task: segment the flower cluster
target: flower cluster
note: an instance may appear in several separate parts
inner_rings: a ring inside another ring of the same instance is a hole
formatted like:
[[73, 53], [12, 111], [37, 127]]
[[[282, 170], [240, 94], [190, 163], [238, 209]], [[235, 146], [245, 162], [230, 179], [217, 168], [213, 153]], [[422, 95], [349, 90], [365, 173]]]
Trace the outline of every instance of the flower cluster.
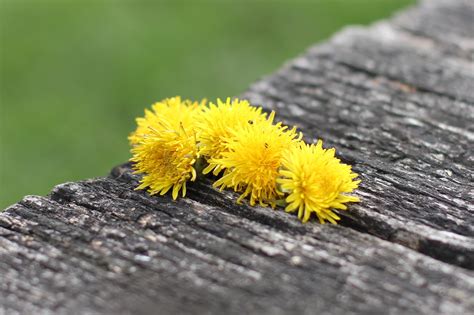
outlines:
[[[207, 104], [205, 100], [196, 102], [175, 97], [156, 102], [151, 110], [145, 110], [145, 117], [137, 119], [137, 128], [129, 137], [133, 155], [132, 160], [136, 173], [144, 174], [137, 189], [147, 189], [150, 194], [166, 194], [170, 189], [174, 200], [180, 194], [184, 197], [186, 193], [186, 182], [196, 180], [198, 172], [205, 174], [211, 173], [218, 178], [213, 185], [221, 189], [229, 188], [241, 194], [237, 202], [247, 199], [252, 206], [257, 204], [274, 207], [278, 204], [285, 204], [287, 212], [298, 212], [298, 218], [305, 222], [311, 218], [311, 214], [315, 214], [321, 223], [328, 221], [335, 224], [341, 218], [331, 210], [347, 210], [346, 202], [359, 202], [358, 197], [348, 195], [357, 188], [360, 181], [355, 179], [358, 175], [352, 172], [351, 166], [343, 163], [335, 156], [335, 149], [323, 149], [321, 139], [315, 144], [306, 144], [302, 139], [302, 133], [279, 122], [275, 122], [275, 113], [265, 114], [261, 108], [250, 105], [248, 101], [228, 98]], [[204, 164], [203, 168], [197, 167]]]

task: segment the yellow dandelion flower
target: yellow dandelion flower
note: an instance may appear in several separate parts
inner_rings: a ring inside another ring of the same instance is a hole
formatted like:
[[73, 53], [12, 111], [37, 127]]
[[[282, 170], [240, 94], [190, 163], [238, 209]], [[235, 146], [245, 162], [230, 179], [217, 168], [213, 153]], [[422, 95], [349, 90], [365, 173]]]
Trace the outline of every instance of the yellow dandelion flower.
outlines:
[[196, 115], [200, 109], [199, 104], [188, 100], [182, 101], [178, 96], [155, 103], [152, 107], [153, 111], [147, 110], [144, 118], [137, 119], [138, 126], [136, 131], [129, 138], [133, 146], [131, 151], [134, 156], [130, 159], [134, 162], [135, 173], [144, 174], [137, 189], [144, 189], [148, 188], [148, 192], [153, 195], [158, 193], [163, 195], [172, 188], [172, 198], [176, 199], [181, 189], [184, 197], [186, 193], [186, 184], [188, 180], [194, 181], [196, 177], [196, 172], [193, 166], [198, 157], [198, 150], [195, 132], [196, 126]]
[[331, 209], [347, 210], [346, 202], [359, 202], [359, 197], [345, 195], [358, 187], [360, 180], [354, 181], [358, 174], [351, 172], [351, 166], [340, 162], [335, 156], [335, 149], [322, 149], [322, 140], [319, 140], [316, 145], [301, 144], [294, 147], [284, 157], [282, 161], [282, 167], [279, 172], [281, 176], [277, 181], [282, 191], [289, 194], [286, 200], [288, 204], [286, 208], [286, 212], [293, 212], [298, 210], [298, 216], [304, 223], [310, 219], [311, 213], [315, 213], [322, 224], [326, 221], [337, 224], [336, 220], [341, 219]]
[[232, 100], [228, 97], [225, 102], [217, 98], [217, 104], [210, 103], [209, 106], [204, 108], [198, 120], [198, 137], [200, 149], [200, 154], [208, 159], [209, 165], [203, 171], [204, 174], [210, 173], [212, 170], [214, 175], [218, 175], [221, 171], [220, 165], [212, 162], [216, 159], [222, 158], [222, 154], [228, 151], [227, 142], [233, 135], [234, 131], [240, 129], [244, 125], [251, 124], [259, 120], [264, 120], [267, 114], [263, 114], [261, 108], [251, 106], [248, 101], [236, 99]]
[[276, 181], [281, 161], [285, 153], [295, 142], [300, 141], [302, 135], [298, 136], [295, 128], [289, 130], [280, 123], [273, 125], [274, 113], [273, 111], [268, 119], [245, 125], [243, 128], [233, 131], [233, 137], [228, 140], [226, 144], [228, 150], [222, 153], [222, 158], [210, 160], [221, 168], [225, 170], [224, 175], [214, 183], [214, 187], [227, 188], [231, 188], [242, 193], [237, 202], [249, 196], [251, 206], [255, 205], [257, 202], [264, 206], [268, 203], [274, 207], [277, 199], [282, 195], [277, 189]]
[[183, 100], [178, 96], [170, 98], [157, 102], [152, 105], [152, 110], [145, 109], [145, 116], [136, 119], [137, 127], [135, 131], [130, 134], [128, 138], [131, 145], [135, 145], [142, 141], [144, 136], [150, 133], [150, 126], [155, 129], [162, 123], [163, 117], [174, 117], [170, 122], [178, 123], [178, 126], [173, 126], [179, 128], [179, 115], [183, 114], [186, 115], [190, 108], [193, 110], [193, 115], [199, 112], [196, 110], [204, 108], [206, 101], [205, 99], [200, 102], [194, 102], [187, 99]]

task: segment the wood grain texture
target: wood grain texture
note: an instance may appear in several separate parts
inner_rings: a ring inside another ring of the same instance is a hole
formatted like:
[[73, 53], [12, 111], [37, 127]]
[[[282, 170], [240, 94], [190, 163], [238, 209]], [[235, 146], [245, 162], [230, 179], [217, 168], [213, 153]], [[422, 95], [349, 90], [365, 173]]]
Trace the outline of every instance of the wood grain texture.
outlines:
[[254, 84], [241, 96], [276, 112], [285, 123], [299, 126], [309, 142], [322, 137], [327, 147], [334, 147], [344, 161], [353, 165], [363, 181], [358, 193], [362, 202], [350, 206], [339, 226], [321, 225], [315, 221], [302, 225], [292, 214], [265, 208], [234, 204], [236, 196], [231, 192], [212, 189], [212, 179], [204, 178], [190, 185], [187, 197], [176, 201], [166, 197], [151, 197], [142, 191], [134, 191], [139, 178], [131, 172], [129, 164], [118, 166], [106, 177], [57, 185], [47, 197], [29, 196], [0, 214], [0, 314], [118, 314], [223, 314], [316, 314], [469, 314], [474, 312], [474, 187], [473, 183], [474, 101], [473, 25], [474, 3], [470, 1], [427, 1], [414, 8], [367, 28], [349, 27], [326, 43], [313, 47], [272, 75]]

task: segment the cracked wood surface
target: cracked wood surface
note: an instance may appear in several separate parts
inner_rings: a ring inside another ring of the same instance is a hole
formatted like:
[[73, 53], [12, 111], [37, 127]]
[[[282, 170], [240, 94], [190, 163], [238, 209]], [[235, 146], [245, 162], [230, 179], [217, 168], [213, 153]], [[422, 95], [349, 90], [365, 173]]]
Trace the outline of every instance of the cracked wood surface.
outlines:
[[276, 112], [285, 123], [299, 126], [309, 142], [322, 137], [327, 147], [335, 147], [340, 157], [352, 165], [363, 181], [358, 193], [362, 202], [350, 206], [338, 226], [320, 225], [315, 220], [303, 225], [294, 215], [265, 208], [236, 205], [234, 192], [213, 190], [211, 179], [204, 178], [190, 185], [187, 197], [174, 202], [168, 197], [151, 197], [142, 191], [134, 191], [139, 178], [132, 174], [129, 164], [118, 166], [106, 177], [57, 185], [47, 197], [28, 196], [0, 214], [0, 314], [97, 313], [113, 314], [180, 313], [240, 314], [244, 313], [347, 314], [355, 313], [428, 314], [469, 314], [474, 312], [474, 209], [473, 205], [474, 79], [474, 3], [470, 1], [437, 1], [424, 1], [418, 6], [368, 28], [349, 27], [326, 43], [313, 47], [272, 75], [254, 84], [241, 96]]

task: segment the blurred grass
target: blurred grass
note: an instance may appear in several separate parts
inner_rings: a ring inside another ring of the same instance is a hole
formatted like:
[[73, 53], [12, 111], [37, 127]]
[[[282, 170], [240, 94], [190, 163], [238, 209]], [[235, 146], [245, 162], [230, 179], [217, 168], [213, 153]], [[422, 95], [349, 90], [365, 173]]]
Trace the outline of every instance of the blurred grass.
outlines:
[[27, 194], [46, 194], [53, 185], [63, 182], [104, 175], [115, 165], [128, 160], [129, 154], [126, 137], [134, 127], [134, 118], [142, 114], [144, 108], [156, 100], [175, 95], [192, 98], [213, 98], [237, 95], [256, 79], [277, 69], [284, 61], [301, 53], [309, 46], [326, 38], [346, 24], [365, 24], [388, 16], [395, 10], [413, 3], [413, 0], [279, 1], [82, 1], [42, 1], [2, 0], [0, 6], [0, 58], [0, 95], [1, 99], [0, 126], [0, 210]]

